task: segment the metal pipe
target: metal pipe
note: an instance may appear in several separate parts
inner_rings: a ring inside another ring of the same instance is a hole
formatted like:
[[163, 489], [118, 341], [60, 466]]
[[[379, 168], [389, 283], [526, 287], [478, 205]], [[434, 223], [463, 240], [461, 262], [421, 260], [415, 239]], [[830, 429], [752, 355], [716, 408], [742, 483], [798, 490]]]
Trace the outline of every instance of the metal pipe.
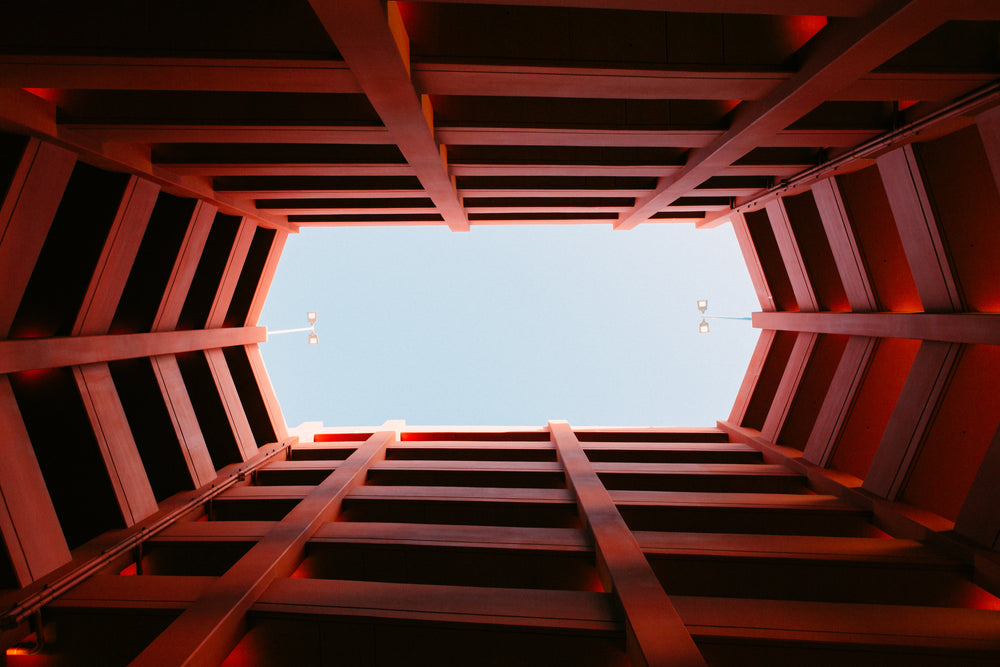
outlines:
[[267, 330], [267, 335], [290, 333], [310, 331], [314, 330], [313, 326], [305, 327], [289, 329], [279, 330]]
[[917, 135], [926, 128], [945, 119], [964, 114], [980, 106], [997, 101], [989, 99], [1000, 96], [1000, 80], [973, 91], [955, 102], [909, 124], [868, 141], [829, 161], [800, 173], [734, 207], [732, 211], [743, 211], [754, 207], [789, 189], [797, 186], [808, 180], [817, 180], [858, 159], [869, 157], [912, 135]]
[[275, 444], [273, 448], [256, 459], [230, 473], [227, 479], [214, 482], [187, 502], [157, 519], [150, 525], [140, 527], [116, 544], [78, 566], [20, 602], [0, 617], [0, 627], [9, 629], [17, 626], [40, 611], [43, 606], [91, 575], [124, 552], [135, 547], [169, 526], [186, 513], [205, 503], [245, 478], [247, 472], [251, 472], [288, 449], [296, 438], [292, 437]]

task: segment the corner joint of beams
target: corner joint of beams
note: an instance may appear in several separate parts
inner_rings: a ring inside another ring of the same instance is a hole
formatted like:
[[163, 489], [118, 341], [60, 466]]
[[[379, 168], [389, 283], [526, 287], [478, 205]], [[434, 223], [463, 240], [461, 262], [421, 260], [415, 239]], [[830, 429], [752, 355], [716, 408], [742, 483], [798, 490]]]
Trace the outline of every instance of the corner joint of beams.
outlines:
[[446, 217], [445, 221], [449, 228], [453, 232], [471, 232], [471, 226], [466, 220], [448, 221]]
[[380, 431], [393, 431], [395, 434], [395, 441], [398, 442], [402, 441], [401, 435], [402, 431], [405, 427], [406, 422], [405, 419], [386, 420], [378, 429]]
[[639, 220], [636, 216], [632, 215], [619, 218], [620, 219], [612, 224], [612, 229], [615, 231], [628, 231], [634, 229], [639, 224], [647, 220]]
[[[653, 194], [636, 199], [631, 210], [622, 213], [618, 221], [612, 224], [615, 231], [624, 231], [633, 229], [638, 225], [649, 221], [652, 215], [656, 212], [656, 208], [651, 208], [651, 204], [656, 200], [657, 196]], [[666, 188], [671, 181], [664, 178], [659, 178], [657, 185], [657, 189]]]
[[732, 222], [733, 209], [729, 209], [716, 216], [707, 217], [703, 220], [695, 223], [695, 229], [713, 229]]

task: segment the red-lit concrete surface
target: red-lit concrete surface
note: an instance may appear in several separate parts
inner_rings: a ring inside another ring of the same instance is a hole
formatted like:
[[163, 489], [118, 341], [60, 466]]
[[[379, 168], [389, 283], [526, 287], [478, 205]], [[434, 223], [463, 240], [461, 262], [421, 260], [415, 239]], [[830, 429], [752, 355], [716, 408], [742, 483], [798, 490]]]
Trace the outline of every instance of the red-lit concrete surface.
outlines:
[[[0, 530], [0, 644], [8, 665], [558, 664], [603, 665], [998, 664], [1000, 650], [1000, 203], [1000, 3], [968, 0], [723, 0], [399, 2], [340, 0], [251, 3], [222, 0], [194, 5], [171, 3], [17, 3], [0, 20]], [[678, 222], [707, 227], [731, 222], [760, 303], [758, 343], [729, 416], [714, 428], [581, 429], [559, 421], [533, 428], [380, 427], [300, 432], [290, 437], [257, 346], [266, 336], [256, 323], [288, 234], [310, 225], [442, 225], [459, 232], [485, 224], [602, 223], [621, 229]]]
[[[797, 664], [851, 660], [874, 664], [907, 664], [914, 659], [945, 664], [988, 664], [1000, 654], [1000, 601], [975, 583], [960, 558], [882, 530], [886, 512], [860, 508], [785, 466], [765, 463], [773, 454], [731, 439], [724, 429], [574, 429], [563, 421], [532, 429], [419, 429], [392, 422], [366, 431], [316, 432], [267, 446], [254, 459], [222, 469], [217, 484], [172, 497], [140, 527], [108, 534], [74, 552], [74, 564], [49, 580], [55, 591], [27, 589], [16, 612], [30, 621], [36, 606], [43, 606], [33, 634], [7, 653], [10, 665], [55, 664], [465, 664], [470, 657], [492, 664]], [[16, 655], [34, 645], [40, 628], [47, 640], [37, 655]]]

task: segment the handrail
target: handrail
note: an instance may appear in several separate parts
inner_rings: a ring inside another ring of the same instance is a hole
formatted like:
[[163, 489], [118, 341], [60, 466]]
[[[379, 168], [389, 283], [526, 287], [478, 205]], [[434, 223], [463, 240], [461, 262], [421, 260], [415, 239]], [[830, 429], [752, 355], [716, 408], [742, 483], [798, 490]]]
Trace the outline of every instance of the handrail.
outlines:
[[977, 89], [946, 106], [902, 127], [890, 131], [866, 142], [835, 158], [793, 176], [754, 196], [749, 200], [732, 207], [731, 211], [742, 211], [753, 208], [789, 189], [793, 189], [807, 181], [821, 179], [853, 161], [864, 158], [869, 158], [911, 136], [915, 136], [925, 129], [937, 123], [952, 117], [963, 115], [981, 106], [1000, 101], [1000, 81], [995, 81]]
[[230, 470], [195, 492], [194, 496], [180, 506], [158, 517], [150, 524], [132, 526], [128, 535], [112, 546], [103, 550], [97, 555], [86, 560], [18, 603], [0, 616], [0, 628], [8, 629], [19, 625], [38, 611], [45, 605], [85, 579], [127, 550], [134, 548], [174, 523], [180, 517], [210, 500], [242, 480], [261, 466], [287, 450], [298, 441], [297, 436], [293, 436], [272, 444], [271, 449], [265, 450], [254, 459], [235, 466], [229, 466]]

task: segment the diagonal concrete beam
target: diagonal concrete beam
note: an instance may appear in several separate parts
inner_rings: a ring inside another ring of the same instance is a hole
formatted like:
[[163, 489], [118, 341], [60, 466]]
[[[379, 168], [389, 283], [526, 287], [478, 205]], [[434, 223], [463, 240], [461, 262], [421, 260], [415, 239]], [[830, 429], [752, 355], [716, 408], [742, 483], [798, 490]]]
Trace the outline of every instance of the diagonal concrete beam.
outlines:
[[418, 95], [411, 79], [409, 56], [409, 41], [395, 2], [388, 2], [388, 15], [380, 0], [310, 0], [310, 4], [339, 50], [371, 103], [427, 193], [452, 231], [469, 231], [468, 219], [457, 194], [455, 184], [448, 172], [444, 147], [438, 144], [433, 132], [433, 112], [428, 97]]
[[843, 89], [948, 20], [953, 12], [959, 14], [971, 0], [958, 0], [943, 11], [941, 3], [933, 0], [887, 0], [863, 17], [845, 20], [829, 26], [814, 37], [815, 47], [799, 71], [757, 103], [742, 103], [737, 110], [729, 130], [709, 146], [692, 151], [687, 162], [676, 175], [661, 178], [657, 188], [649, 195], [637, 201], [636, 206], [615, 225], [615, 229], [632, 229], [681, 196], [745, 155]]

